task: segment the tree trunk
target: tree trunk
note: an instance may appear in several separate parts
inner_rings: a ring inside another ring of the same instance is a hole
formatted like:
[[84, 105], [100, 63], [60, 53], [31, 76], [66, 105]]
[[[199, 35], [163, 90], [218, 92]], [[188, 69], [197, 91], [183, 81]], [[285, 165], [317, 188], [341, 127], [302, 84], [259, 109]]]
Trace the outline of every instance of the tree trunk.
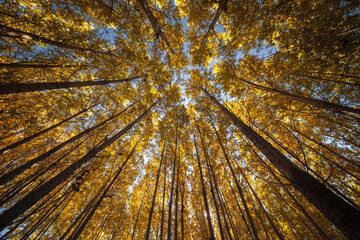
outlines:
[[104, 54], [108, 55], [113, 56], [110, 52], [105, 52], [93, 50], [92, 49], [75, 46], [61, 42], [52, 40], [47, 38], [43, 37], [30, 33], [25, 32], [0, 24], [0, 36], [2, 36], [14, 38], [18, 38], [26, 40], [31, 40], [45, 44], [46, 44], [62, 48], [85, 52], [89, 53], [100, 54]]
[[[176, 184], [175, 201], [175, 210], [174, 233], [174, 239], [177, 240], [178, 240], [178, 209], [179, 203], [178, 205], [179, 195], [179, 185], [180, 179], [179, 181], [180, 171], [180, 150], [179, 153], [178, 161], [177, 172]], [[180, 141], [180, 137], [179, 135], [179, 139]]]
[[216, 197], [214, 188], [215, 182], [215, 180], [212, 175], [211, 167], [209, 162], [209, 158], [206, 146], [203, 138], [198, 124], [196, 123], [199, 134], [201, 141], [205, 159], [205, 163], [207, 167], [208, 178], [210, 183], [210, 190], [214, 205], [218, 223], [219, 226], [220, 236], [222, 240], [225, 240], [222, 223], [220, 216], [220, 214], [218, 204]]
[[70, 117], [67, 118], [52, 126], [41, 131], [37, 133], [27, 137], [12, 144], [4, 148], [0, 149], [0, 155], [4, 152], [11, 149], [15, 148], [23, 144], [28, 142], [37, 137], [49, 131], [74, 118], [78, 116], [99, 104], [96, 104], [84, 109]]
[[315, 206], [328, 219], [349, 239], [360, 239], [360, 215], [360, 211], [353, 207], [313, 177], [298, 167], [289, 159], [252, 129], [244, 123], [204, 89], [203, 90], [204, 92], [222, 111], [246, 137], [262, 152], [282, 175]]
[[162, 208], [161, 215], [161, 219], [160, 234], [159, 239], [161, 240], [163, 239], [164, 223], [165, 206], [166, 189], [166, 181], [167, 169], [167, 165], [165, 160], [164, 175], [163, 192]]
[[202, 47], [210, 34], [211, 30], [214, 30], [214, 28], [216, 24], [219, 19], [222, 12], [225, 11], [226, 11], [227, 5], [228, 0], [219, 0], [218, 3], [219, 6], [218, 7], [214, 17], [207, 31], [203, 37], [201, 41], [201, 45]]
[[89, 66], [87, 65], [80, 65], [72, 64], [74, 65], [64, 64], [66, 65], [58, 64], [54, 64], [36, 63], [25, 63], [15, 62], [13, 63], [0, 63], [0, 68], [8, 69], [29, 68], [43, 69], [58, 68], [65, 68], [78, 67], [83, 68]]
[[161, 24], [159, 22], [152, 12], [150, 7], [147, 2], [147, 0], [137, 0], [140, 4], [147, 17], [150, 22], [155, 33], [155, 36], [159, 36], [164, 41], [166, 45], [169, 49], [171, 53], [174, 53], [174, 51], [171, 46], [170, 43], [164, 33], [161, 28], [162, 28]]
[[212, 125], [215, 131], [217, 138], [217, 139], [222, 150], [224, 156], [228, 165], [233, 178], [236, 186], [238, 190], [241, 200], [245, 210], [246, 215], [250, 225], [253, 235], [256, 240], [259, 240], [258, 232], [256, 228], [248, 207], [241, 187], [237, 179], [234, 171], [227, 154], [223, 144], [216, 128], [212, 122]]
[[138, 209], [137, 216], [135, 220], [135, 223], [133, 228], [131, 240], [133, 240], [135, 236], [136, 232], [136, 229], [140, 214], [144, 199], [145, 195], [145, 191], [144, 194], [142, 198], [141, 202]]
[[100, 123], [78, 134], [53, 148], [47, 152], [39, 156], [20, 166], [0, 177], [0, 185], [6, 184], [7, 183], [28, 169], [32, 167], [32, 166], [41, 162], [48, 158], [67, 145], [73, 143], [77, 140], [96, 129], [104, 125], [113, 119], [119, 116], [128, 109], [135, 104], [132, 104], [119, 113], [112, 116]]
[[167, 240], [170, 240], [171, 238], [171, 232], [172, 214], [172, 203], [173, 197], [174, 183], [175, 177], [176, 171], [175, 173], [176, 168], [177, 152], [178, 137], [177, 136], [177, 128], [176, 130], [176, 136], [175, 145], [174, 162], [172, 172], [172, 179], [170, 193], [169, 207], [168, 214], [168, 231]]
[[30, 92], [48, 90], [58, 89], [71, 88], [76, 88], [88, 86], [97, 86], [115, 83], [119, 83], [128, 82], [138, 78], [147, 77], [145, 76], [135, 76], [137, 77], [132, 77], [123, 79], [113, 80], [109, 80], [95, 81], [93, 80], [77, 82], [52, 82], [30, 83], [22, 83], [8, 84], [0, 85], [0, 95], [17, 93]]
[[184, 207], [185, 209], [184, 201], [185, 195], [184, 197], [185, 193], [185, 181], [184, 179], [182, 183], [181, 194], [181, 239], [184, 240], [185, 238], [185, 233], [184, 216]]
[[154, 103], [146, 110], [132, 122], [116, 134], [88, 152], [85, 156], [70, 165], [64, 170], [51, 179], [46, 182], [42, 185], [28, 194], [9, 209], [3, 212], [0, 216], [0, 230], [4, 229], [5, 227], [10, 225], [12, 222], [14, 220], [39, 201], [54, 189], [61, 184], [79, 169], [87, 163], [91, 161], [92, 158], [96, 157], [97, 154], [112, 144], [132, 128], [145, 117], [150, 110], [159, 102], [159, 100]]
[[115, 184], [115, 183], [123, 169], [135, 151], [138, 142], [137, 142], [131, 151], [129, 155], [123, 163], [119, 169], [115, 174], [112, 180], [109, 184], [105, 189], [100, 197], [92, 208], [90, 212], [85, 219], [81, 224], [77, 230], [68, 238], [70, 239], [77, 239], [81, 234], [85, 227], [91, 219], [94, 214], [102, 202], [103, 200], [110, 190]]
[[210, 240], [215, 240], [215, 235], [213, 227], [211, 221], [211, 219], [209, 207], [207, 197], [204, 180], [202, 170], [199, 153], [198, 152], [197, 144], [194, 136], [194, 142], [196, 153], [199, 170], [200, 175], [200, 179], [202, 188], [202, 192], [203, 196], [205, 209], [207, 217], [207, 219], [210, 235]]
[[165, 148], [166, 143], [164, 140], [163, 150], [162, 150], [160, 162], [158, 171], [156, 180], [154, 192], [151, 206], [149, 215], [148, 224], [145, 236], [145, 240], [148, 240], [150, 236], [151, 227], [152, 217], [154, 209], [156, 197], [158, 185], [159, 180], [161, 171], [161, 167], [162, 165]]
[[268, 92], [279, 94], [285, 97], [299, 101], [313, 106], [319, 108], [331, 111], [335, 113], [339, 113], [348, 116], [360, 119], [360, 110], [358, 109], [353, 108], [321, 100], [308, 97], [301, 96], [283, 91], [267, 87], [253, 83], [241, 78], [237, 78], [237, 79], [250, 85], [258, 89]]

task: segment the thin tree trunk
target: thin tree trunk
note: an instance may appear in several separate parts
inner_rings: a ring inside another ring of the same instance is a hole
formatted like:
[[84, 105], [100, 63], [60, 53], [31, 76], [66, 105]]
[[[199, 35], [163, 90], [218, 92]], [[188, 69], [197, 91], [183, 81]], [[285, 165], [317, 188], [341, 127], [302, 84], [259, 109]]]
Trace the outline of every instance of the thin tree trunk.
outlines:
[[165, 206], [166, 189], [166, 182], [167, 168], [167, 164], [165, 163], [167, 163], [165, 160], [164, 175], [163, 192], [162, 208], [161, 217], [161, 219], [160, 234], [159, 239], [161, 240], [163, 239], [164, 223]]
[[152, 201], [149, 215], [148, 224], [145, 236], [145, 240], [148, 240], [150, 236], [151, 227], [152, 217], [154, 209], [156, 197], [158, 185], [159, 180], [161, 171], [161, 167], [162, 165], [165, 148], [166, 143], [164, 140], [163, 150], [162, 150], [160, 162], [158, 171], [156, 180], [154, 192]]
[[196, 123], [199, 134], [201, 141], [205, 159], [205, 163], [207, 167], [208, 176], [210, 184], [211, 195], [213, 199], [215, 210], [219, 227], [220, 235], [221, 239], [224, 240], [225, 240], [222, 223], [220, 215], [217, 201], [214, 188], [215, 183], [215, 179], [212, 177], [211, 166], [210, 166], [208, 153], [206, 148], [205, 143], [203, 138], [198, 124]]
[[42, 185], [28, 194], [9, 209], [3, 212], [0, 216], [0, 230], [11, 224], [13, 220], [14, 220], [34, 205], [45, 196], [58, 186], [64, 182], [73, 174], [79, 169], [87, 163], [91, 161], [97, 154], [112, 144], [131, 129], [147, 115], [151, 110], [160, 100], [159, 100], [154, 103], [146, 110], [132, 122], [116, 134], [88, 152], [88, 153], [77, 161], [68, 166], [67, 168], [51, 179], [46, 182]]
[[353, 108], [321, 100], [308, 97], [301, 96], [283, 91], [267, 87], [250, 82], [244, 79], [240, 78], [237, 77], [237, 79], [250, 85], [258, 89], [268, 92], [279, 94], [285, 97], [299, 101], [313, 106], [319, 108], [331, 111], [335, 113], [339, 113], [348, 116], [360, 119], [360, 110], [358, 109]]
[[[178, 240], [178, 209], [179, 203], [178, 205], [179, 191], [179, 185], [180, 179], [179, 181], [180, 171], [180, 150], [179, 153], [178, 161], [177, 172], [177, 177], [175, 199], [175, 213], [174, 230], [174, 239], [177, 240]], [[179, 135], [179, 139], [180, 141], [180, 137]]]
[[91, 106], [82, 110], [75, 114], [70, 117], [67, 118], [54, 125], [39, 132], [27, 137], [12, 144], [11, 144], [8, 146], [1, 149], [0, 150], [0, 155], [4, 152], [11, 149], [15, 148], [23, 144], [28, 142], [37, 137], [47, 132], [76, 117], [87, 111], [97, 105], [99, 104], [95, 104]]
[[184, 217], [184, 210], [185, 206], [184, 203], [185, 187], [185, 178], [183, 181], [181, 191], [182, 189], [181, 196], [181, 239], [184, 240], [185, 238], [185, 234]]
[[211, 221], [210, 211], [209, 208], [207, 196], [202, 170], [199, 153], [198, 152], [197, 144], [194, 136], [194, 142], [196, 153], [199, 170], [200, 175], [200, 179], [202, 188], [202, 192], [203, 196], [204, 204], [207, 217], [207, 219], [210, 235], [210, 240], [215, 240], [215, 235], [213, 227]]
[[278, 238], [279, 239], [284, 240], [284, 238], [278, 229], [275, 224], [272, 220], [267, 211], [263, 205], [261, 201], [257, 195], [255, 191], [248, 180], [241, 168], [238, 168], [241, 174], [247, 183], [251, 191], [255, 197], [264, 213], [265, 213], [266, 217], [268, 220], [273, 229], [276, 234]]
[[172, 179], [170, 193], [169, 205], [168, 216], [168, 229], [167, 240], [169, 240], [171, 239], [171, 235], [172, 217], [172, 203], [173, 197], [174, 183], [175, 177], [176, 171], [175, 173], [176, 168], [177, 154], [177, 147], [178, 141], [177, 132], [177, 128], [176, 130], [176, 134], [175, 138], [176, 138], [175, 142], [175, 146], [174, 161], [172, 172]]
[[201, 45], [202, 47], [210, 34], [211, 30], [214, 30], [214, 28], [216, 24], [219, 19], [222, 12], [225, 11], [226, 11], [227, 5], [228, 0], [219, 0], [218, 3], [219, 6], [218, 7], [214, 17], [207, 31], [203, 37], [201, 41]]
[[144, 194], [142, 198], [141, 202], [138, 209], [137, 216], [135, 220], [135, 223], [133, 228], [131, 240], [133, 240], [135, 236], [136, 232], [136, 229], [140, 214], [144, 199], [145, 195], [145, 191]]
[[235, 125], [269, 160], [282, 175], [300, 192], [328, 219], [349, 239], [360, 239], [360, 212], [322, 184], [316, 179], [298, 167], [289, 159], [252, 129], [244, 123], [204, 89], [203, 90], [204, 92], [222, 111]]
[[112, 180], [109, 184], [105, 189], [100, 197], [92, 208], [91, 210], [85, 219], [81, 224], [77, 230], [70, 236], [69, 240], [72, 239], [76, 239], [80, 236], [83, 231], [85, 227], [91, 219], [94, 214], [102, 202], [103, 200], [110, 190], [114, 185], [123, 169], [135, 151], [138, 142], [137, 142], [131, 151], [129, 155], [123, 163], [119, 169], [115, 174]]
[[119, 113], [112, 116], [100, 123], [94, 126], [89, 128], [60, 144], [43, 154], [18, 167], [12, 170], [4, 175], [0, 177], [0, 185], [6, 184], [7, 183], [28, 169], [30, 169], [32, 166], [41, 162], [48, 158], [55, 153], [63, 148], [67, 145], [72, 143], [89, 133], [96, 129], [103, 126], [110, 121], [119, 116], [128, 109], [135, 104], [131, 104], [126, 108]]
[[258, 232], [255, 226], [251, 215], [244, 196], [243, 193], [242, 189], [237, 179], [234, 171], [227, 154], [223, 144], [216, 128], [214, 124], [212, 122], [212, 125], [214, 129], [217, 136], [217, 139], [222, 150], [224, 156], [226, 160], [233, 178], [238, 191], [248, 219], [253, 235], [256, 240], [259, 240], [258, 233]]
[[30, 92], [48, 90], [60, 89], [69, 88], [76, 88], [88, 86], [97, 86], [110, 84], [127, 82], [131, 81], [135, 79], [146, 77], [147, 76], [137, 76], [123, 79], [113, 80], [109, 80], [95, 81], [93, 80], [77, 82], [52, 82], [30, 83], [22, 83], [8, 84], [0, 85], [0, 95], [17, 93]]
[[16, 62], [12, 63], [0, 63], [0, 69], [3, 68], [7, 69], [30, 68], [42, 69], [59, 68], [64, 68], [79, 67], [83, 68], [89, 66], [87, 65], [81, 65], [71, 64], [73, 65], [65, 64], [66, 65], [58, 64], [51, 64], [33, 63], [25, 63]]
[[26, 40], [31, 40], [45, 44], [46, 44], [62, 48], [85, 52], [89, 53], [100, 54], [104, 54], [108, 55], [113, 56], [110, 52], [105, 52], [93, 50], [92, 49], [75, 46], [61, 42], [52, 40], [47, 38], [43, 37], [30, 33], [25, 32], [0, 24], [0, 36], [2, 36], [14, 38], [18, 38]]
[[157, 37], [161, 37], [161, 38], [165, 43], [165, 44], [169, 49], [171, 53], [174, 53], [174, 51], [164, 32], [163, 32], [161, 28], [162, 28], [161, 24], [159, 22], [152, 12], [150, 7], [147, 2], [147, 0], [137, 0], [140, 4], [147, 17], [150, 22], [155, 33], [156, 38]]

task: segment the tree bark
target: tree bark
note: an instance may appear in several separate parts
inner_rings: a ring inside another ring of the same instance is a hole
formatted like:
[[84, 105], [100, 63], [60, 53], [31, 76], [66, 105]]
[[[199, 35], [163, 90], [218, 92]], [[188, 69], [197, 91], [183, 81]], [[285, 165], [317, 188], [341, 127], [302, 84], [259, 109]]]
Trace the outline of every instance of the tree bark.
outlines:
[[0, 63], [0, 70], [1, 68], [8, 69], [29, 68], [43, 69], [58, 68], [65, 68], [78, 67], [83, 68], [89, 66], [87, 65], [66, 64], [63, 64], [65, 65], [59, 64], [54, 64], [36, 63], [25, 63], [15, 62], [13, 63]]
[[48, 90], [60, 89], [69, 88], [76, 88], [88, 86], [97, 86], [115, 83], [119, 83], [128, 82], [139, 78], [146, 77], [146, 75], [144, 76], [139, 76], [122, 79], [115, 80], [111, 80], [93, 81], [95, 80], [76, 82], [53, 82], [31, 83], [22, 83], [10, 84], [0, 85], [0, 95], [10, 94], [17, 93], [30, 92]]
[[159, 180], [161, 171], [161, 167], [162, 165], [165, 148], [166, 143], [164, 140], [163, 150], [162, 150], [160, 162], [158, 171], [156, 180], [154, 192], [152, 201], [149, 215], [148, 224], [145, 236], [145, 240], [148, 240], [150, 236], [150, 232], [151, 228], [152, 217], [154, 209], [156, 197], [158, 185]]
[[32, 140], [33, 139], [47, 132], [76, 117], [87, 111], [97, 105], [99, 104], [96, 104], [84, 109], [73, 115], [72, 116], [65, 119], [54, 125], [39, 132], [27, 137], [12, 144], [11, 144], [8, 146], [1, 149], [0, 150], [0, 155], [6, 151], [17, 147]]
[[68, 166], [67, 168], [58, 174], [54, 177], [43, 184], [36, 189], [32, 191], [19, 201], [10, 208], [3, 212], [0, 216], [0, 230], [4, 229], [5, 227], [10, 225], [12, 222], [14, 220], [34, 205], [44, 197], [58, 186], [64, 182], [73, 174], [79, 169], [87, 163], [91, 161], [97, 154], [112, 144], [127, 132], [131, 129], [147, 115], [151, 110], [160, 100], [159, 100], [154, 103], [132, 122], [116, 134], [88, 152], [88, 153], [77, 161]]
[[174, 187], [175, 173], [176, 175], [175, 169], [176, 171], [177, 152], [178, 137], [177, 136], [177, 128], [176, 130], [176, 134], [175, 139], [176, 137], [175, 143], [174, 160], [172, 172], [172, 179], [170, 193], [169, 207], [168, 214], [168, 229], [167, 240], [169, 240], [171, 239], [171, 235], [172, 217], [172, 204]]
[[313, 177], [298, 167], [289, 159], [262, 137], [238, 118], [217, 100], [204, 89], [203, 88], [204, 93], [209, 97], [234, 124], [269, 160], [280, 173], [300, 192], [329, 220], [349, 239], [360, 239], [360, 215], [360, 211], [349, 204]]
[[151, 24], [156, 36], [159, 36], [165, 43], [168, 48], [169, 48], [170, 52], [174, 54], [174, 51], [164, 32], [163, 32], [161, 28], [162, 28], [161, 24], [159, 22], [152, 12], [150, 7], [147, 2], [147, 0], [137, 0], [140, 4], [147, 17]]
[[85, 227], [91, 219], [94, 214], [102, 202], [103, 200], [110, 190], [115, 184], [115, 183], [123, 169], [129, 160], [132, 156], [135, 151], [138, 142], [137, 142], [131, 151], [129, 155], [123, 163], [119, 169], [115, 174], [112, 180], [105, 189], [100, 197], [97, 201], [92, 208], [90, 212], [85, 219], [81, 224], [77, 230], [78, 231], [73, 232], [69, 239], [76, 239], [80, 236], [83, 231]]
[[31, 40], [45, 44], [51, 45], [57, 47], [74, 50], [78, 51], [82, 51], [88, 53], [99, 54], [103, 54], [113, 56], [110, 52], [105, 52], [93, 50], [92, 49], [75, 46], [61, 42], [52, 40], [47, 38], [43, 37], [30, 33], [25, 32], [0, 24], [0, 36], [2, 36], [14, 38], [18, 38], [26, 40]]
[[161, 240], [163, 239], [164, 223], [165, 206], [166, 189], [166, 181], [167, 169], [167, 165], [165, 160], [164, 175], [163, 192], [162, 208], [161, 217], [161, 219], [160, 234], [159, 239]]
[[217, 136], [217, 139], [222, 150], [224, 156], [228, 165], [233, 178], [236, 186], [238, 190], [241, 200], [245, 210], [246, 215], [248, 219], [253, 235], [256, 240], [259, 240], [258, 232], [256, 228], [248, 207], [241, 187], [237, 179], [234, 171], [227, 154], [223, 144], [216, 128], [212, 122], [212, 125], [214, 129]]
[[207, 196], [202, 170], [199, 153], [198, 152], [197, 144], [194, 136], [194, 142], [196, 153], [199, 170], [200, 176], [200, 180], [202, 188], [202, 192], [203, 196], [204, 204], [207, 217], [207, 219], [210, 235], [210, 240], [215, 240], [215, 235], [213, 227], [211, 221], [210, 211], [209, 208]]
[[358, 109], [353, 108], [321, 100], [308, 97], [301, 96], [283, 91], [267, 87], [253, 83], [241, 78], [237, 78], [237, 79], [250, 85], [258, 89], [268, 92], [279, 94], [285, 97], [299, 101], [310, 105], [319, 108], [327, 110], [355, 118], [360, 119], [360, 110]]
[[119, 116], [128, 109], [135, 104], [132, 104], [119, 113], [112, 116], [100, 123], [78, 134], [53, 148], [47, 152], [39, 156], [20, 166], [0, 177], [0, 185], [6, 184], [7, 183], [28, 169], [30, 169], [32, 166], [41, 162], [48, 158], [67, 145], [73, 143], [77, 140], [96, 129], [103, 126], [110, 121], [115, 118]]

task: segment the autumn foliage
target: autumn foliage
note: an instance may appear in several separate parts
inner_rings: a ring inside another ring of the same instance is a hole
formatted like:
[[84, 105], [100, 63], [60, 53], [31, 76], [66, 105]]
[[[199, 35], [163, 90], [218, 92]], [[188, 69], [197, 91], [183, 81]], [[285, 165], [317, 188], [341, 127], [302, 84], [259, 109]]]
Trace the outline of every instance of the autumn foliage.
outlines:
[[359, 1], [248, 0], [244, 1], [140, 0], [79, 0], [73, 1], [3, 0], [0, 8], [0, 239], [210, 239], [360, 239], [360, 28]]

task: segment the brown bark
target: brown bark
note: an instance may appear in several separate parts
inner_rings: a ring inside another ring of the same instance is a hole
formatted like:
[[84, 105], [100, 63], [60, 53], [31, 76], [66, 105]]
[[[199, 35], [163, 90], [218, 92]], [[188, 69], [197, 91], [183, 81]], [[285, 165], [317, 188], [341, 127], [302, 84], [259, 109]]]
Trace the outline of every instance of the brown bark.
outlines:
[[114, 185], [123, 169], [135, 151], [138, 142], [137, 142], [131, 151], [129, 155], [123, 163], [119, 169], [114, 175], [113, 179], [111, 181], [105, 189], [97, 201], [91, 209], [91, 210], [79, 227], [69, 238], [70, 239], [76, 239], [80, 236], [83, 231], [85, 227], [91, 219], [107, 194]]
[[115, 80], [111, 80], [93, 81], [95, 80], [76, 82], [53, 82], [31, 83], [20, 83], [0, 85], [0, 95], [17, 93], [30, 92], [48, 90], [60, 89], [69, 88], [76, 88], [88, 86], [97, 86], [118, 83], [128, 82], [138, 78], [147, 77], [145, 76], [135, 76], [137, 77], [133, 77], [122, 79]]
[[28, 169], [30, 169], [32, 166], [41, 162], [48, 158], [63, 148], [67, 145], [73, 143], [77, 140], [89, 133], [100, 127], [104, 126], [106, 124], [110, 121], [119, 116], [128, 109], [135, 104], [132, 104], [119, 113], [112, 116], [100, 123], [94, 126], [89, 128], [60, 144], [43, 154], [18, 167], [14, 169], [0, 177], [0, 185], [2, 185], [7, 183]]
[[223, 144], [221, 140], [220, 136], [214, 124], [212, 124], [213, 127], [217, 136], [217, 139], [222, 150], [224, 156], [231, 172], [233, 178], [236, 186], [238, 190], [241, 200], [245, 210], [245, 212], [249, 222], [254, 238], [257, 240], [259, 239], [258, 234], [258, 232], [255, 226], [248, 207], [244, 196], [243, 191], [237, 179], [234, 171], [227, 154]]
[[167, 165], [165, 160], [164, 175], [163, 192], [162, 208], [161, 215], [161, 219], [160, 232], [159, 239], [161, 240], [163, 239], [164, 223], [165, 206], [166, 189], [166, 181], [167, 169]]
[[222, 221], [221, 221], [219, 209], [218, 204], [216, 197], [214, 188], [216, 187], [215, 181], [215, 180], [212, 174], [212, 169], [209, 162], [209, 157], [205, 143], [203, 138], [198, 124], [196, 123], [199, 134], [201, 141], [205, 159], [205, 163], [207, 167], [208, 178], [210, 183], [210, 190], [214, 205], [216, 214], [217, 220], [219, 226], [220, 236], [222, 240], [225, 240], [225, 237], [223, 231]]
[[313, 177], [298, 167], [289, 159], [262, 137], [238, 118], [203, 88], [204, 92], [222, 111], [246, 137], [263, 153], [280, 173], [300, 192], [329, 220], [349, 239], [360, 239], [360, 230], [358, 227], [360, 224], [360, 211], [355, 208], [341, 198]]
[[63, 65], [61, 64], [55, 64], [29, 63], [25, 63], [16, 62], [12, 63], [0, 63], [0, 70], [1, 68], [8, 69], [29, 68], [43, 69], [58, 68], [69, 68], [74, 67], [83, 68], [89, 66], [87, 65], [78, 65], [72, 64], [74, 65], [68, 64]]
[[30, 33], [25, 32], [0, 24], [0, 36], [2, 36], [14, 38], [18, 38], [26, 40], [31, 40], [42, 43], [50, 45], [57, 47], [74, 50], [77, 51], [82, 51], [88, 53], [99, 54], [103, 54], [113, 56], [110, 52], [105, 52], [93, 50], [92, 49], [75, 46], [61, 42], [52, 40], [47, 38], [43, 37]]
[[164, 32], [162, 30], [162, 26], [152, 12], [150, 7], [148, 4], [147, 0], [137, 0], [140, 4], [147, 17], [150, 22], [155, 33], [155, 36], [159, 36], [165, 43], [165, 45], [169, 48], [170, 52], [174, 54], [174, 51]]
[[145, 195], [145, 191], [144, 194], [142, 198], [141, 202], [138, 209], [137, 216], [135, 220], [134, 226], [133, 228], [131, 240], [133, 240], [135, 236], [136, 232], [136, 229], [140, 214], [144, 199]]
[[198, 152], [197, 144], [194, 136], [194, 142], [197, 158], [198, 165], [199, 169], [201, 186], [202, 186], [202, 191], [204, 203], [207, 219], [210, 235], [210, 240], [215, 240], [215, 236], [213, 226], [212, 226], [210, 213], [207, 196], [202, 170], [199, 153]]
[[0, 155], [4, 152], [11, 149], [15, 148], [23, 144], [28, 142], [37, 137], [47, 132], [76, 117], [87, 111], [97, 105], [99, 104], [96, 104], [84, 109], [73, 115], [72, 116], [65, 119], [56, 124], [41, 131], [25, 138], [14, 143], [8, 146], [1, 149], [0, 150]]
[[68, 166], [68, 167], [57, 175], [40, 186], [36, 189], [32, 191], [10, 208], [3, 212], [0, 216], [0, 230], [4, 229], [5, 227], [10, 225], [12, 222], [14, 220], [35, 204], [49, 193], [64, 182], [79, 169], [87, 163], [91, 161], [97, 154], [112, 144], [131, 129], [147, 115], [151, 110], [159, 101], [159, 100], [154, 103], [146, 110], [140, 115], [132, 122], [120, 131], [113, 136], [91, 150], [84, 156], [77, 161]]
[[160, 162], [158, 171], [156, 180], [154, 192], [153, 197], [149, 214], [148, 224], [147, 229], [145, 235], [145, 240], [148, 240], [150, 236], [150, 232], [151, 228], [152, 217], [154, 209], [156, 197], [158, 185], [159, 180], [161, 171], [161, 167], [162, 165], [165, 148], [165, 146], [166, 142], [164, 140], [163, 150], [162, 150]]
[[310, 105], [319, 108], [327, 110], [355, 118], [360, 119], [360, 110], [358, 109], [353, 108], [321, 100], [308, 97], [301, 96], [283, 91], [267, 87], [257, 84], [251, 82], [241, 78], [237, 78], [237, 79], [250, 85], [258, 89], [268, 92], [279, 94], [285, 97], [299, 101]]
[[172, 217], [172, 206], [173, 198], [174, 184], [176, 172], [175, 173], [176, 168], [177, 154], [177, 149], [178, 141], [177, 132], [177, 128], [176, 130], [176, 134], [175, 139], [176, 137], [175, 143], [174, 160], [172, 172], [172, 177], [170, 193], [169, 207], [168, 214], [168, 229], [167, 240], [169, 240], [171, 239], [171, 235]]
[[174, 239], [177, 240], [178, 240], [178, 216], [179, 196], [179, 188], [180, 178], [179, 180], [180, 174], [180, 154], [179, 152], [178, 163], [177, 170], [176, 185], [175, 202], [175, 211], [174, 216], [175, 214], [174, 229]]
[[218, 5], [219, 3], [219, 5], [216, 12], [214, 17], [207, 31], [203, 37], [201, 41], [201, 45], [202, 47], [210, 34], [211, 30], [213, 30], [216, 24], [219, 19], [222, 12], [225, 11], [226, 11], [227, 5], [228, 0], [219, 0]]

